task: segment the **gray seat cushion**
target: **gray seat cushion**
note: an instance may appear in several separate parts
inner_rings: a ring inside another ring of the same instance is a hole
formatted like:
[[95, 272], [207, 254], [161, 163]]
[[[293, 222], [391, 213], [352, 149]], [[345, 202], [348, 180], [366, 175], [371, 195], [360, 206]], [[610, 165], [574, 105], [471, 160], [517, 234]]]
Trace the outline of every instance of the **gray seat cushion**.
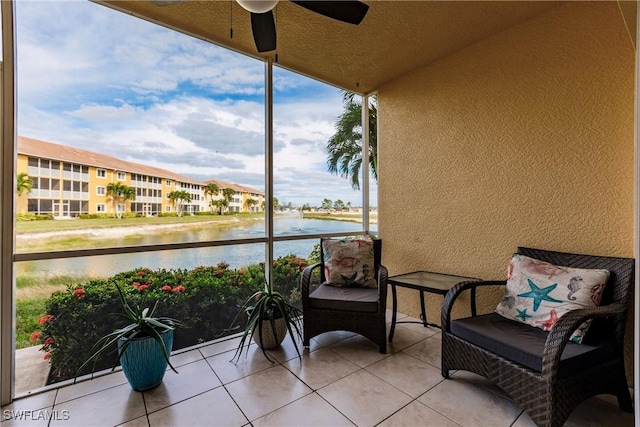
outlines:
[[325, 284], [321, 284], [318, 288], [309, 295], [309, 305], [314, 308], [329, 310], [338, 310], [375, 313], [378, 309], [378, 288], [338, 287]]
[[[496, 313], [491, 313], [484, 315], [456, 320], [451, 323], [451, 332], [457, 336], [488, 351], [538, 372], [542, 372], [542, 356], [545, 343], [548, 333], [539, 329], [523, 323], [504, 318]], [[568, 343], [562, 354], [558, 372], [559, 377], [565, 377], [610, 358], [613, 352], [612, 342], [607, 341], [592, 345]]]

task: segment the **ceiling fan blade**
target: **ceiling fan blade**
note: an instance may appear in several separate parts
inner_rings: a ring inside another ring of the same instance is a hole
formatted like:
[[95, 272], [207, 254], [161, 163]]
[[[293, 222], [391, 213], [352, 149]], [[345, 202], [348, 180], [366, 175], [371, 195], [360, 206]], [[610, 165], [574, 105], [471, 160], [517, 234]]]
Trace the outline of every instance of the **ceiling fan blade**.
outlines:
[[369, 6], [363, 2], [357, 1], [304, 1], [292, 0], [292, 2], [309, 10], [340, 21], [357, 25], [361, 23], [367, 13]]
[[272, 11], [269, 11], [264, 13], [251, 13], [251, 23], [253, 36], [258, 52], [264, 52], [271, 51], [276, 49], [276, 34], [275, 23]]

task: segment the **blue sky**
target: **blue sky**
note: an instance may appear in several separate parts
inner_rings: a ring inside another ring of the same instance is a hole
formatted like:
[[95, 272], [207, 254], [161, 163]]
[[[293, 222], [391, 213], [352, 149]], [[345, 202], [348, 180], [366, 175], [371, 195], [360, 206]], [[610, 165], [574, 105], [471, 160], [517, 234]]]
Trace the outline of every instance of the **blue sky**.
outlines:
[[[112, 155], [126, 160], [152, 165], [203, 180], [213, 178], [264, 189], [264, 63], [84, 0], [47, 1], [18, 0], [16, 8], [18, 87], [18, 134]], [[274, 71], [274, 143], [275, 147], [274, 194], [282, 203], [319, 205], [324, 197], [361, 206], [361, 193], [351, 190], [347, 180], [327, 173], [325, 145], [334, 131], [334, 123], [342, 111], [341, 92], [335, 88], [281, 69]]]

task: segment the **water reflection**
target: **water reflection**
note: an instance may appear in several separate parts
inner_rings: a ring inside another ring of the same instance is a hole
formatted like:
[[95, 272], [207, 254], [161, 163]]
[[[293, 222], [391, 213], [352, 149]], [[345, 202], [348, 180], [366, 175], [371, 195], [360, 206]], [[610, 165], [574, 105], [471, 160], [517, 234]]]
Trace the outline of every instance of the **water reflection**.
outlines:
[[[248, 244], [221, 247], [202, 248], [114, 255], [20, 262], [16, 264], [16, 274], [37, 276], [45, 278], [64, 275], [74, 277], [108, 277], [119, 272], [131, 270], [140, 267], [147, 267], [152, 269], [191, 268], [203, 265], [214, 265], [222, 261], [227, 262], [233, 269], [263, 261], [265, 257], [265, 244]], [[264, 220], [248, 225], [244, 223], [238, 226], [219, 227], [197, 230], [184, 230], [172, 229], [168, 233], [130, 236], [123, 237], [117, 241], [117, 245], [137, 245], [246, 238], [264, 235]], [[292, 216], [278, 217], [274, 223], [274, 234], [279, 235], [308, 234], [317, 234], [325, 232], [351, 232], [358, 229], [361, 225], [348, 222], [311, 219], [304, 219], [303, 230], [296, 228], [300, 225], [299, 218]], [[295, 254], [306, 259], [318, 239], [278, 242], [274, 247], [274, 257]]]

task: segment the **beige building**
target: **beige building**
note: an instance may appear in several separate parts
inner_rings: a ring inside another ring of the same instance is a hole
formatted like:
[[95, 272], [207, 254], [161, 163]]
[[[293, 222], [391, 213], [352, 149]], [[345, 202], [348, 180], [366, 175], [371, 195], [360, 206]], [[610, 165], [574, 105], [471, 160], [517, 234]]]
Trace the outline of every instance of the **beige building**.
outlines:
[[[174, 212], [176, 208], [168, 196], [172, 191], [186, 191], [191, 194], [192, 201], [182, 206], [182, 212], [191, 214], [210, 209], [203, 189], [207, 184], [167, 170], [122, 160], [102, 154], [67, 146], [20, 136], [18, 140], [17, 173], [27, 173], [33, 184], [32, 190], [17, 197], [17, 213], [51, 214], [55, 217], [77, 217], [82, 214], [109, 214], [129, 212], [144, 215], [155, 215]], [[233, 200], [229, 205], [229, 212], [259, 212], [263, 210], [264, 193], [248, 187], [216, 180], [219, 189], [230, 188], [236, 190]], [[135, 189], [135, 200], [115, 199], [109, 195], [107, 187], [111, 183], [119, 183]], [[256, 204], [247, 204], [248, 199], [258, 200]]]

